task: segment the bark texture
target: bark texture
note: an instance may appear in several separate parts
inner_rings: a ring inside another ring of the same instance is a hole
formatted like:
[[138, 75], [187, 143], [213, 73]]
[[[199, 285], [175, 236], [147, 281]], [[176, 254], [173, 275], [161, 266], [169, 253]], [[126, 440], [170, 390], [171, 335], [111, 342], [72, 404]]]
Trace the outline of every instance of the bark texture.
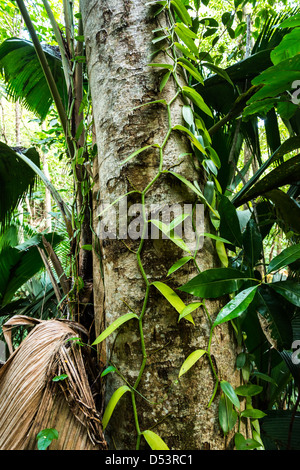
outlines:
[[[91, 87], [98, 153], [98, 158], [94, 163], [95, 184], [94, 206], [99, 209], [101, 201], [107, 203], [134, 189], [143, 190], [157, 173], [159, 161], [158, 149], [147, 149], [125, 165], [119, 164], [134, 151], [151, 144], [162, 143], [169, 127], [166, 107], [159, 104], [132, 109], [142, 104], [164, 98], [168, 101], [177, 93], [172, 79], [160, 94], [159, 85], [163, 72], [147, 66], [156, 46], [152, 45], [153, 30], [164, 24], [165, 17], [154, 18], [150, 8], [141, 0], [82, 0], [82, 9], [89, 78]], [[209, 335], [208, 320], [200, 307], [194, 316], [195, 326], [185, 320], [178, 323], [178, 313], [152, 285], [143, 324], [147, 357], [147, 363], [136, 396], [138, 417], [141, 431], [151, 428], [164, 439], [170, 449], [223, 449], [225, 441], [218, 424], [218, 398], [207, 408], [215, 383], [208, 361], [202, 359], [174, 385], [181, 365], [191, 352], [199, 348], [206, 349]], [[142, 308], [146, 287], [134, 253], [127, 249], [136, 250], [139, 241], [111, 239], [100, 240], [104, 282], [104, 297], [101, 288], [101, 282], [97, 282], [98, 289], [94, 294], [98, 326], [102, 324], [104, 311], [106, 327], [131, 308], [139, 314]], [[178, 275], [167, 278], [167, 272], [174, 262], [183, 256], [181, 250], [168, 240], [149, 240], [145, 241], [141, 258], [149, 282], [162, 281], [176, 289], [196, 274], [190, 264], [180, 270]], [[142, 360], [140, 338], [137, 320], [131, 320], [107, 339], [107, 361], [111, 360], [131, 385], [135, 383]], [[136, 435], [130, 394], [125, 394], [118, 403], [106, 431], [106, 437], [111, 449], [135, 449]], [[233, 338], [226, 325], [217, 329], [211, 346], [219, 373], [233, 385], [239, 384], [239, 376], [234, 369], [235, 359], [235, 347]], [[154, 203], [164, 205], [190, 203], [194, 198], [177, 179], [168, 175], [161, 175], [146, 196], [147, 204]], [[191, 150], [186, 139], [174, 130], [164, 150], [164, 169], [171, 168], [192, 181], [199, 178], [189, 158], [182, 159], [181, 154]], [[197, 259], [201, 270], [216, 266], [215, 251], [211, 240], [206, 239]], [[105, 377], [107, 402], [114, 391], [124, 383], [115, 373]], [[172, 125], [182, 124], [181, 115], [182, 103], [178, 98], [172, 105]], [[220, 308], [220, 302], [210, 302], [208, 307], [213, 319]], [[95, 257], [94, 278], [99, 280], [100, 265]], [[99, 217], [94, 214], [94, 231], [99, 233]], [[128, 196], [128, 203], [141, 202], [138, 196]], [[156, 62], [166, 61], [165, 57], [155, 57]], [[184, 302], [195, 300], [182, 296]], [[141, 447], [148, 448], [146, 442], [142, 440]]]

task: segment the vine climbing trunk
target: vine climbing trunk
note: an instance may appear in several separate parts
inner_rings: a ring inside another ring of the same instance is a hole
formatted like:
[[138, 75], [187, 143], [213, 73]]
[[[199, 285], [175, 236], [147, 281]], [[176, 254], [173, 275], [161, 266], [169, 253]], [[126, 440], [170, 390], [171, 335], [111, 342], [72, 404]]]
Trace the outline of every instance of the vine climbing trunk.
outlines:
[[[147, 448], [144, 431], [149, 429], [162, 438], [170, 449], [223, 449], [225, 441], [218, 424], [218, 393], [208, 408], [218, 373], [234, 386], [239, 384], [239, 375], [235, 370], [235, 342], [227, 326], [215, 328], [211, 344], [211, 362], [205, 355], [178, 381], [178, 375], [181, 365], [190, 353], [197, 349], [206, 349], [209, 341], [210, 327], [208, 312], [213, 320], [220, 308], [219, 301], [207, 302], [207, 312], [201, 307], [193, 312], [194, 324], [187, 318], [178, 321], [180, 306], [172, 301], [172, 295], [165, 296], [167, 287], [175, 291], [197, 273], [195, 264], [187, 264], [171, 276], [167, 276], [169, 268], [180, 258], [187, 255], [171, 240], [154, 238], [150, 231], [149, 208], [162, 209], [193, 204], [195, 195], [179, 178], [199, 181], [199, 175], [189, 155], [191, 151], [190, 142], [173, 127], [182, 124], [182, 101], [178, 93], [178, 84], [171, 76], [160, 93], [161, 77], [167, 72], [149, 66], [156, 46], [152, 43], [153, 31], [166, 25], [168, 20], [164, 15], [153, 17], [153, 10], [142, 0], [82, 0], [81, 5], [98, 154], [94, 162], [94, 205], [98, 211], [94, 219], [94, 231], [98, 236], [99, 251], [95, 256], [94, 279], [99, 291], [94, 292], [97, 324], [105, 323], [106, 328], [123, 315], [131, 313], [133, 317], [106, 338], [106, 355], [101, 358], [118, 370], [106, 375], [106, 404], [119, 387], [127, 385], [126, 392], [119, 400], [105, 430], [106, 435], [111, 449]], [[197, 256], [198, 269], [203, 270], [216, 266], [215, 249], [211, 239], [206, 238]], [[162, 53], [155, 56], [155, 63], [167, 62], [168, 58]], [[209, 231], [208, 219], [205, 214], [203, 232]], [[123, 163], [133, 152], [141, 150], [133, 157]], [[157, 99], [165, 102], [144, 105]], [[106, 205], [114, 202], [106, 211], [102, 213]], [[185, 303], [189, 301], [186, 297], [180, 296]], [[104, 284], [98, 281], [103, 274]]]

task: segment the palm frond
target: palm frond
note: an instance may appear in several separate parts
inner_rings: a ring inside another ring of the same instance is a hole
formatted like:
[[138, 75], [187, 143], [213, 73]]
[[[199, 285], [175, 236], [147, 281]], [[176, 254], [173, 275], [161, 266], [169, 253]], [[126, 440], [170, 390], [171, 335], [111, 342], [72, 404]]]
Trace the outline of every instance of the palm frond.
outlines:
[[[46, 80], [34, 47], [31, 41], [15, 38], [4, 40], [0, 47], [0, 69], [7, 86], [7, 94], [14, 100], [20, 100], [25, 108], [30, 110], [44, 120], [52, 104], [53, 100]], [[43, 49], [63, 103], [67, 108], [67, 92], [61, 60], [59, 53], [56, 48], [44, 45]]]
[[[1, 189], [0, 194], [0, 225], [5, 226], [10, 219], [12, 213], [22, 198], [26, 193], [31, 191], [34, 185], [36, 175], [32, 169], [21, 159], [18, 153], [19, 149], [14, 149], [8, 146], [4, 143], [0, 141], [0, 185]], [[39, 153], [33, 148], [28, 149], [22, 149], [22, 153], [26, 155], [29, 160], [39, 167]]]
[[[44, 321], [21, 316], [15, 316], [4, 325], [5, 338], [11, 352], [12, 346], [10, 338], [11, 329], [21, 324], [30, 327], [34, 327], [21, 344], [11, 355], [0, 371], [0, 448], [12, 450], [37, 450], [37, 434], [44, 429], [56, 429], [59, 438], [51, 443], [51, 450], [102, 450], [107, 448], [102, 430], [100, 413], [96, 411], [96, 407], [87, 373], [88, 351], [83, 345], [79, 346], [77, 342], [81, 341], [81, 335], [86, 341], [87, 332], [83, 333], [84, 329], [75, 323], [55, 320]], [[54, 378], [65, 374], [65, 380], [52, 381]], [[71, 338], [78, 338], [72, 342]]]

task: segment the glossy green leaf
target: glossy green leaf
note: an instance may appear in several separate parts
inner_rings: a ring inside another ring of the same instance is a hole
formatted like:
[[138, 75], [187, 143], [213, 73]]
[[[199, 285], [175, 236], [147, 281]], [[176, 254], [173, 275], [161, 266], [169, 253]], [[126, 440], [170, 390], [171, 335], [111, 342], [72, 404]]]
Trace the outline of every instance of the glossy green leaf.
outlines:
[[148, 63], [150, 64], [146, 64], [151, 67], [164, 68], [171, 70], [173, 70], [173, 66], [172, 64], [160, 63]]
[[227, 304], [222, 308], [218, 314], [216, 319], [214, 322], [213, 327], [238, 317], [244, 313], [247, 309], [250, 304], [253, 300], [257, 290], [258, 286], [254, 286], [246, 289], [242, 291], [238, 294]]
[[241, 416], [247, 418], [259, 419], [264, 417], [265, 415], [266, 417], [266, 413], [258, 409], [247, 409], [241, 412]]
[[201, 298], [215, 298], [232, 293], [238, 290], [246, 280], [245, 274], [234, 268], [213, 268], [202, 272], [189, 281], [178, 289], [180, 290]]
[[227, 433], [232, 430], [236, 423], [238, 415], [231, 402], [226, 396], [227, 395], [222, 394], [220, 398], [218, 411], [219, 423], [226, 437]]
[[209, 62], [202, 62], [201, 65], [211, 70], [223, 78], [229, 83], [233, 86], [235, 86], [234, 85], [227, 72], [219, 67]]
[[235, 446], [237, 450], [250, 450], [255, 449], [259, 447], [261, 447], [261, 443], [251, 438], [246, 439], [241, 433], [236, 433], [235, 436]]
[[183, 57], [181, 57], [178, 59], [178, 63], [184, 68], [199, 82], [204, 85], [204, 83], [203, 78], [201, 74], [191, 62], [187, 59]]
[[187, 97], [202, 111], [209, 116], [212, 117], [212, 113], [211, 111], [204, 101], [200, 94], [194, 89], [190, 87], [184, 86], [182, 88], [182, 93]]
[[120, 162], [120, 166], [121, 165], [125, 163], [126, 163], [147, 149], [151, 148], [152, 147], [159, 147], [159, 145], [155, 144], [151, 145], [148, 145], [135, 151], [127, 157], [127, 158]]
[[235, 407], [239, 409], [240, 407], [240, 402], [231, 384], [228, 382], [224, 380], [223, 379], [220, 383], [220, 386], [222, 390]]
[[134, 318], [136, 319], [140, 318], [135, 314], [136, 313], [130, 312], [118, 318], [109, 325], [95, 340], [91, 345], [95, 345], [101, 342], [118, 328], [123, 324], [128, 321]]
[[300, 286], [299, 282], [290, 280], [285, 280], [287, 281], [281, 281], [270, 283], [269, 286], [273, 289], [279, 294], [281, 295], [295, 306], [300, 307]]
[[234, 246], [242, 247], [242, 235], [239, 220], [236, 209], [230, 200], [226, 197], [222, 195], [220, 202], [218, 206], [218, 210], [220, 215], [220, 235], [224, 238], [230, 241]]
[[101, 373], [101, 377], [103, 377], [108, 374], [116, 371], [117, 370], [114, 366], [110, 366], [108, 367]]
[[159, 91], [161, 92], [167, 83], [170, 77], [171, 73], [171, 71], [167, 71], [169, 72], [166, 72], [162, 78], [161, 83], [160, 81]]
[[227, 254], [225, 246], [223, 242], [219, 240], [217, 240], [216, 243], [216, 250], [219, 258], [223, 266], [227, 268], [229, 263]]
[[66, 379], [67, 377], [68, 379], [68, 375], [66, 374], [63, 374], [53, 377], [52, 381], [55, 382], [61, 381]]
[[129, 387], [126, 385], [124, 385], [120, 387], [115, 391], [110, 399], [108, 404], [104, 412], [103, 419], [102, 418], [103, 431], [107, 426], [108, 424], [112, 414], [117, 404], [120, 399], [126, 392], [131, 391]]
[[256, 220], [250, 219], [247, 224], [242, 236], [242, 241], [244, 249], [244, 256], [246, 260], [250, 265], [252, 267], [256, 266], [255, 265], [262, 255], [263, 251], [262, 241], [262, 237], [255, 221]]
[[190, 250], [184, 241], [178, 236], [174, 232], [171, 227], [167, 225], [159, 220], [152, 219], [148, 221], [156, 226], [162, 233], [166, 236], [175, 244], [184, 251], [190, 253]]
[[182, 110], [182, 114], [183, 118], [188, 125], [191, 126], [193, 125], [194, 121], [194, 115], [191, 107], [187, 105], [183, 105]]
[[207, 351], [200, 349], [192, 352], [185, 360], [180, 369], [178, 377], [180, 377], [188, 371], [203, 355], [207, 353]]
[[188, 129], [185, 127], [181, 125], [175, 125], [172, 130], [176, 130], [184, 133], [187, 134], [191, 141], [198, 149], [201, 153], [206, 154], [206, 152], [204, 148], [197, 139], [195, 135]]
[[175, 262], [171, 267], [168, 272], [167, 275], [168, 276], [175, 272], [176, 271], [185, 264], [189, 261], [193, 259], [193, 257], [191, 256], [188, 256], [184, 257]]
[[150, 430], [146, 430], [142, 432], [142, 434], [146, 440], [148, 444], [152, 450], [169, 450], [168, 446], [166, 444], [161, 438], [161, 437], [157, 435], [157, 434]]
[[298, 13], [294, 15], [293, 16], [286, 19], [278, 26], [281, 28], [292, 28], [300, 26], [300, 13]]
[[247, 385], [242, 385], [235, 388], [235, 392], [236, 394], [241, 396], [248, 397], [257, 395], [262, 392], [263, 388], [264, 387], [253, 384], [245, 384]]
[[293, 245], [283, 250], [281, 253], [271, 260], [267, 269], [267, 274], [273, 271], [276, 271], [292, 263], [300, 258], [300, 244], [296, 244], [298, 245]]
[[58, 440], [58, 431], [52, 428], [48, 428], [41, 431], [37, 434], [37, 446], [38, 450], [46, 450], [54, 439]]
[[194, 311], [202, 305], [204, 304], [201, 302], [195, 302], [188, 305], [184, 308], [179, 316], [178, 322], [179, 321]]
[[285, 35], [279, 45], [274, 48], [271, 52], [270, 56], [273, 63], [275, 65], [279, 64], [283, 60], [291, 58], [300, 53], [300, 28], [296, 28], [289, 33]]
[[170, 2], [173, 7], [181, 20], [188, 26], [188, 25], [192, 25], [192, 21], [190, 16], [184, 4], [181, 0], [171, 0], [171, 2]]
[[[180, 315], [186, 306], [179, 296], [167, 285], [159, 281], [156, 281], [152, 283], [176, 310]], [[187, 315], [185, 318], [191, 322], [194, 323], [193, 319], [191, 315]]]

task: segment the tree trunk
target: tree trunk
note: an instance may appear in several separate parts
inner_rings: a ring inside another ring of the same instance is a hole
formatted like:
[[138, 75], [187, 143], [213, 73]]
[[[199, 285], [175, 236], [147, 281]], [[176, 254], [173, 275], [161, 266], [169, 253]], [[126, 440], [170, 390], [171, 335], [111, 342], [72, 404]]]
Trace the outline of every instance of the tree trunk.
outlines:
[[[122, 315], [131, 311], [143, 316], [143, 322], [131, 319], [106, 339], [107, 363], [113, 363], [125, 380], [138, 391], [125, 394], [118, 402], [105, 433], [111, 449], [134, 449], [140, 441], [140, 433], [150, 428], [164, 440], [170, 449], [224, 449], [225, 441], [218, 424], [218, 394], [208, 409], [208, 404], [214, 390], [215, 380], [207, 357], [202, 358], [176, 383], [180, 367], [188, 355], [196, 349], [207, 349], [210, 326], [204, 310], [200, 307], [194, 316], [194, 325], [185, 319], [178, 322], [178, 313], [151, 283], [157, 281], [166, 282], [174, 291], [197, 273], [190, 263], [178, 271], [175, 276], [167, 277], [167, 272], [174, 262], [185, 255], [171, 240], [147, 238], [140, 246], [140, 240], [133, 240], [128, 230], [126, 239], [111, 233], [105, 240], [101, 228], [101, 203], [111, 203], [121, 196], [133, 190], [143, 191], [155, 177], [159, 176], [144, 194], [145, 202], [138, 192], [129, 195], [108, 210], [107, 224], [113, 223], [114, 215], [119, 223], [130, 208], [135, 218], [133, 203], [158, 204], [160, 208], [193, 203], [193, 196], [178, 179], [159, 171], [160, 158], [159, 149], [150, 147], [125, 164], [120, 163], [133, 152], [148, 145], [162, 144], [170, 128], [166, 106], [157, 104], [133, 108], [158, 99], [164, 99], [168, 102], [175, 96], [177, 88], [171, 79], [160, 94], [159, 85], [163, 72], [147, 66], [155, 49], [152, 31], [166, 22], [165, 17], [154, 18], [150, 8], [141, 0], [82, 0], [82, 11], [98, 153], [95, 165], [94, 207], [98, 208], [98, 214], [94, 214], [94, 230], [99, 236], [104, 282], [104, 295], [101, 294], [100, 264], [95, 257], [94, 278], [104, 303], [95, 304], [98, 325], [105, 321], [106, 327]], [[219, 375], [234, 386], [239, 385], [239, 375], [234, 368], [236, 352], [234, 340], [227, 326], [217, 327], [212, 342], [212, 351]], [[192, 152], [189, 143], [178, 132], [172, 131], [164, 148], [162, 170], [170, 169], [192, 181], [199, 178], [189, 157], [182, 157], [183, 153]], [[217, 265], [213, 242], [207, 237], [197, 259], [201, 271]], [[105, 375], [107, 402], [117, 388], [125, 384], [119, 373]], [[178, 97], [171, 105], [171, 125], [182, 124], [181, 118], [182, 102]], [[211, 301], [206, 304], [213, 320], [220, 308], [219, 301]], [[166, 58], [156, 56], [155, 62], [166, 62]], [[209, 231], [208, 220], [206, 216], [204, 231]], [[148, 448], [145, 440], [141, 439], [141, 448]], [[194, 299], [182, 298], [186, 304]]]

